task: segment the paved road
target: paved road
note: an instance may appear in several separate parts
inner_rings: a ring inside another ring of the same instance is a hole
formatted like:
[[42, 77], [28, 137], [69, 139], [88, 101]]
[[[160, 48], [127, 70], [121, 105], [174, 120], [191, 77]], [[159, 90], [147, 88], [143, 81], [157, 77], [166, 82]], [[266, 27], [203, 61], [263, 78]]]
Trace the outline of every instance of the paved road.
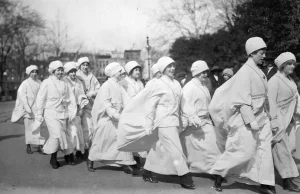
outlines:
[[[169, 177], [159, 176], [160, 183], [155, 184], [145, 182], [139, 177], [131, 177], [121, 171], [117, 168], [106, 167], [97, 162], [95, 165], [97, 171], [93, 173], [86, 171], [86, 166], [84, 162], [79, 162], [74, 166], [65, 165], [61, 152], [59, 156], [60, 163], [64, 166], [54, 171], [49, 164], [50, 156], [46, 155], [41, 155], [36, 152], [31, 155], [25, 154], [24, 126], [17, 124], [11, 124], [8, 118], [8, 122], [4, 122], [0, 123], [0, 193], [3, 194], [97, 194], [107, 193], [112, 194], [116, 193], [136, 194], [140, 193], [173, 194], [213, 194], [218, 193], [211, 188], [213, 182], [208, 175], [198, 175], [193, 178], [196, 186], [196, 190], [187, 190], [183, 189], [177, 184], [178, 180], [176, 177]], [[227, 194], [249, 194], [258, 193], [258, 187], [235, 183], [227, 183], [222, 193]], [[10, 103], [0, 104], [0, 115], [3, 110], [6, 115], [12, 110], [14, 103]], [[282, 194], [286, 194], [290, 192], [283, 191], [281, 185], [276, 185], [277, 193]]]

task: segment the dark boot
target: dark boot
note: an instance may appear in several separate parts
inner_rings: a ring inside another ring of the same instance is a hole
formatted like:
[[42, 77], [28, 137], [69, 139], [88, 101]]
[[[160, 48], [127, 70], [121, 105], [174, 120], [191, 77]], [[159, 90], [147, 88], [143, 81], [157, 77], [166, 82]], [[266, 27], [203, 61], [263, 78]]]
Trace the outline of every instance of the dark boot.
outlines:
[[84, 155], [80, 152], [82, 151], [76, 151], [76, 154], [75, 155], [77, 159], [84, 159]]
[[276, 192], [275, 188], [270, 187], [272, 186], [261, 184], [259, 190], [260, 194], [276, 194]]
[[87, 167], [88, 171], [92, 172], [96, 172], [95, 171], [93, 167], [93, 163], [95, 162], [89, 160], [88, 158], [86, 162], [87, 163]]
[[29, 154], [33, 154], [33, 151], [32, 153], [30, 144], [27, 144], [26, 152]]
[[47, 155], [43, 152], [43, 145], [39, 145], [38, 148], [38, 152], [43, 155]]
[[215, 175], [215, 178], [214, 187], [216, 191], [221, 192], [222, 190], [222, 189], [221, 185], [224, 179], [223, 177], [219, 175]]
[[194, 189], [195, 185], [193, 183], [192, 177], [188, 174], [184, 174], [186, 175], [180, 176], [180, 184], [183, 188], [188, 189]]
[[85, 149], [85, 154], [84, 152], [83, 158], [84, 160], [88, 160], [89, 150], [90, 149]]
[[133, 170], [134, 171], [132, 167], [133, 166], [127, 165], [123, 165], [123, 169], [124, 173], [129, 174], [133, 174]]
[[156, 180], [155, 176], [153, 176], [152, 172], [144, 169], [142, 171], [142, 176], [144, 181], [149, 181], [151, 183], [158, 183], [157, 178]]
[[144, 168], [143, 167], [142, 163], [141, 162], [141, 158], [136, 156], [134, 156], [134, 160], [136, 161], [136, 165], [135, 166], [140, 169]]
[[74, 155], [72, 152], [69, 156], [69, 164], [71, 165], [75, 165], [74, 156]]
[[296, 192], [300, 192], [300, 191], [299, 187], [295, 184], [293, 182], [291, 178], [285, 178], [287, 179], [283, 179], [283, 189], [286, 190]]
[[69, 159], [69, 155], [64, 155], [64, 159], [66, 164], [69, 164], [70, 163]]
[[53, 169], [56, 169], [60, 167], [60, 165], [57, 160], [57, 152], [53, 153], [51, 155], [50, 163]]

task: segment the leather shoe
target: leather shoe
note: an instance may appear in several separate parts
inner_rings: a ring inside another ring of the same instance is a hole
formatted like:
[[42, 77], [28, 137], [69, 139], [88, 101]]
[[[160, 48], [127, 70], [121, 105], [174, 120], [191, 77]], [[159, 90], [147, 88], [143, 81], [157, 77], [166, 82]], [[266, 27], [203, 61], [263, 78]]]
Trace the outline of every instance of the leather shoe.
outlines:
[[287, 179], [283, 179], [283, 189], [286, 190], [296, 192], [300, 192], [300, 190], [298, 186], [294, 183], [293, 182], [291, 178], [285, 178]]
[[156, 180], [155, 176], [153, 176], [152, 172], [144, 169], [140, 172], [142, 172], [142, 176], [144, 181], [146, 182], [147, 181], [151, 183], [158, 183], [157, 178]]
[[133, 174], [134, 172], [132, 171], [134, 171], [132, 167], [129, 165], [123, 165], [123, 169], [124, 173], [129, 174]]
[[189, 189], [194, 189], [195, 185], [193, 183], [192, 177], [188, 174], [184, 174], [186, 175], [180, 176], [180, 184], [182, 188]]
[[27, 147], [26, 152], [29, 154], [33, 154], [32, 150], [31, 152], [31, 148], [30, 144], [27, 144]]
[[95, 172], [95, 169], [93, 167], [94, 162], [88, 159], [87, 158], [86, 164], [87, 162], [87, 167], [88, 171], [93, 172]]

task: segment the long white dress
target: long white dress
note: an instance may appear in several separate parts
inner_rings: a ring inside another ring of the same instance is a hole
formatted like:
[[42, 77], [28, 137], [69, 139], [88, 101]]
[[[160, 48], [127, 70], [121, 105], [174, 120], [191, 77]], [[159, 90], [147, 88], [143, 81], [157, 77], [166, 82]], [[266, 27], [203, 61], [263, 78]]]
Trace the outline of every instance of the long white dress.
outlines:
[[[37, 94], [39, 90], [41, 84], [41, 80], [33, 80], [30, 76], [29, 78], [23, 81], [19, 87], [17, 95], [17, 98], [15, 108], [12, 114], [11, 122], [17, 122], [19, 119], [24, 118], [25, 132], [25, 143], [27, 144], [42, 145], [45, 143], [45, 139], [48, 137], [48, 133], [47, 128], [44, 123], [38, 128], [40, 129], [35, 130], [35, 132], [33, 135], [33, 126], [35, 118], [37, 111], [36, 102]], [[32, 113], [28, 114], [25, 110], [24, 106], [26, 106], [31, 109]]]
[[81, 117], [81, 121], [83, 132], [85, 144], [85, 149], [87, 149], [90, 147], [93, 134], [93, 126], [92, 117], [91, 113], [95, 98], [100, 88], [100, 84], [96, 77], [90, 72], [86, 75], [80, 70], [79, 69], [76, 73], [78, 79], [82, 81], [84, 88], [84, 90], [85, 94], [90, 93], [93, 97], [89, 99], [89, 104], [85, 106], [83, 110], [83, 114]]
[[45, 154], [51, 154], [56, 152], [60, 150], [64, 151], [64, 150], [68, 149], [68, 145], [66, 133], [67, 131], [67, 121], [71, 122], [75, 118], [76, 114], [76, 102], [75, 97], [68, 83], [64, 79], [59, 80], [56, 76], [52, 75], [42, 82], [40, 89], [37, 96], [37, 115], [44, 117], [49, 133], [49, 137], [43, 148]]
[[299, 100], [299, 96], [296, 85], [290, 76], [286, 77], [278, 71], [268, 82], [268, 94], [270, 105], [271, 127], [276, 128], [277, 126], [277, 131], [273, 133], [273, 144], [272, 149], [274, 164], [282, 179], [283, 178], [288, 178], [295, 177], [299, 176], [298, 169], [292, 156], [292, 152], [295, 151], [295, 135], [296, 121], [299, 121], [300, 111]]
[[[179, 136], [181, 129], [179, 118], [179, 113], [181, 93], [181, 87], [179, 82], [175, 80], [172, 80], [166, 76], [162, 76], [161, 78], [154, 81], [137, 95], [125, 108], [121, 116], [118, 128], [118, 144], [119, 150], [137, 152], [150, 150], [147, 156], [145, 165], [144, 166], [145, 169], [156, 173], [170, 175], [176, 175], [181, 176], [189, 173], [189, 169], [187, 165], [187, 161], [183, 151]], [[151, 129], [152, 133], [151, 135], [146, 135], [146, 129]]]
[[[81, 151], [83, 154], [85, 146], [83, 132], [81, 122], [81, 117], [77, 114], [76, 114], [76, 115], [75, 119], [70, 122], [69, 123], [67, 127], [67, 137], [69, 145], [68, 149], [65, 152], [66, 155], [73, 153], [73, 151]], [[73, 81], [68, 77], [64, 77], [65, 81], [69, 84], [71, 89], [75, 96], [77, 107], [77, 112], [78, 113], [79, 110], [84, 108], [89, 102], [85, 94], [84, 95], [84, 90], [82, 82], [77, 78]]]
[[[200, 82], [198, 78], [194, 78], [186, 84], [183, 89], [183, 94], [181, 100], [181, 109], [182, 113], [181, 115], [182, 121], [187, 127], [180, 135], [181, 140], [184, 151], [187, 157], [189, 166], [190, 172], [199, 173], [209, 173], [209, 172], [216, 161], [221, 154], [219, 147], [217, 146], [216, 137], [215, 131], [211, 120], [209, 116], [208, 107], [211, 100], [210, 94], [208, 88]], [[190, 124], [189, 119], [198, 120], [206, 124], [201, 127], [200, 126], [196, 127], [191, 123]]]
[[[271, 148], [272, 134], [268, 116], [267, 85], [267, 79], [263, 72], [257, 66], [251, 57], [248, 60], [235, 75], [216, 90], [209, 107], [209, 111], [215, 125], [218, 144], [225, 149], [225, 150], [216, 162], [210, 172], [212, 174], [235, 177], [237, 181], [245, 182], [256, 184], [256, 183], [270, 185], [275, 185], [275, 179], [272, 154]], [[253, 121], [257, 121], [259, 127], [258, 131], [252, 130], [249, 124]]]
[[118, 82], [111, 78], [102, 85], [96, 97], [94, 105], [92, 111], [93, 124], [95, 128], [94, 137], [93, 135], [92, 143], [89, 154], [89, 160], [94, 161], [99, 161], [107, 165], [113, 166], [130, 165], [136, 164], [131, 153], [124, 152], [117, 150], [117, 131], [118, 121], [113, 118], [114, 113], [121, 113], [127, 101], [129, 100], [126, 91], [120, 86]]

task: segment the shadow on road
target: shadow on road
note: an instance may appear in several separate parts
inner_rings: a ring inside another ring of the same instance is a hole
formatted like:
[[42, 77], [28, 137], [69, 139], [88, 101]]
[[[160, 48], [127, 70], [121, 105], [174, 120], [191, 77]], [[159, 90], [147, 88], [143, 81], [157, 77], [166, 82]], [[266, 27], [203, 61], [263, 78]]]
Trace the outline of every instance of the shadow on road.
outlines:
[[225, 190], [233, 190], [237, 189], [238, 190], [242, 188], [244, 189], [242, 190], [249, 190], [255, 193], [259, 193], [259, 189], [258, 186], [249, 185], [235, 182], [235, 183], [232, 184], [227, 186], [223, 186], [221, 187]]
[[0, 141], [7, 139], [16, 138], [24, 136], [24, 134], [19, 134], [17, 135], [10, 135], [4, 136], [0, 136]]

